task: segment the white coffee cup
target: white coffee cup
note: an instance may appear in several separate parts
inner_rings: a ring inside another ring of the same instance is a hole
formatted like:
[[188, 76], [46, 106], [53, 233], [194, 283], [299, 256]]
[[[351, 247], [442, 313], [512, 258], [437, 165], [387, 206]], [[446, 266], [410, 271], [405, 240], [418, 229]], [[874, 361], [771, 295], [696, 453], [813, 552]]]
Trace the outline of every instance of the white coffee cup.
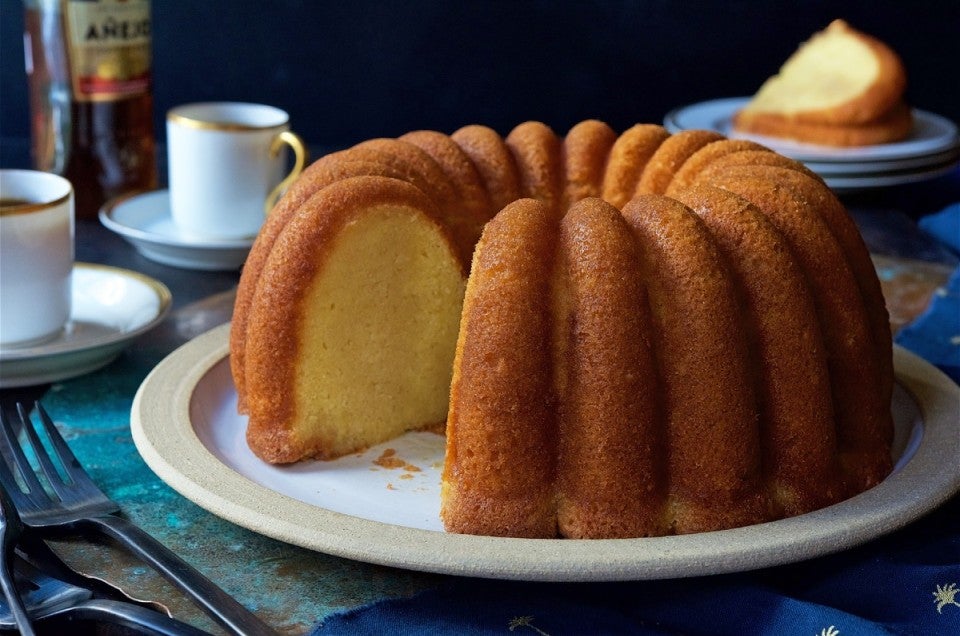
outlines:
[[70, 317], [72, 293], [71, 285], [74, 256], [74, 195], [71, 183], [62, 177], [49, 173], [30, 170], [4, 170], [0, 171], [0, 346], [29, 346], [53, 339], [62, 331]]
[[[278, 197], [301, 172], [307, 160], [305, 145], [299, 137], [290, 131], [289, 116], [284, 110], [268, 105], [233, 102], [211, 102], [182, 105], [170, 110], [167, 115], [168, 168], [171, 212], [174, 224], [186, 233], [207, 238], [236, 239], [255, 235]], [[288, 145], [294, 150], [295, 160], [293, 170], [284, 177], [287, 158], [284, 149]]]

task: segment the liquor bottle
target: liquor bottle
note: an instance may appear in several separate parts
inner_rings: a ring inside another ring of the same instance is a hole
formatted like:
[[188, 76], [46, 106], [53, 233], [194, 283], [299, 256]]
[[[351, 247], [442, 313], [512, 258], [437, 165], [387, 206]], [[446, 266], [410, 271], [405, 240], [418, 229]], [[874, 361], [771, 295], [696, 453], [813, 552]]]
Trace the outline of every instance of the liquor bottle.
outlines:
[[25, 61], [29, 87], [33, 163], [36, 169], [57, 173], [71, 181], [74, 187], [76, 216], [79, 220], [95, 218], [103, 202], [120, 194], [157, 188], [157, 181], [151, 79], [150, 0], [25, 0]]

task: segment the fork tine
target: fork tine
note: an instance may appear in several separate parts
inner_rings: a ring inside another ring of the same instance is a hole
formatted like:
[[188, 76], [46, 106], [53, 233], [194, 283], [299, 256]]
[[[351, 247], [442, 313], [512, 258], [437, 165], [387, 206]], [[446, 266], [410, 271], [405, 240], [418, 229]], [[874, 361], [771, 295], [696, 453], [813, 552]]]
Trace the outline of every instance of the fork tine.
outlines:
[[[29, 495], [23, 492], [15, 477], [14, 472], [12, 455], [12, 451], [3, 436], [0, 440], [0, 448], [2, 448], [4, 459], [0, 463], [0, 485], [2, 485], [2, 490], [11, 501], [15, 509], [22, 512], [23, 511], [32, 510], [36, 507], [32, 502]], [[4, 418], [4, 426], [7, 424]]]
[[[106, 497], [83, 467], [68, 445], [41, 403], [38, 400], [35, 404], [43, 426], [46, 431], [49, 440], [60, 463], [70, 480], [70, 484], [62, 480], [55, 482], [54, 486], [60, 496], [66, 501], [79, 495], [89, 498], [100, 499], [106, 499]], [[60, 491], [59, 487], [63, 488], [64, 492]]]
[[[49, 484], [61, 499], [69, 495], [63, 480], [38, 436], [33, 423], [28, 413], [22, 404], [18, 403], [16, 406], [28, 439], [33, 449], [37, 460]], [[47, 430], [48, 437], [54, 442], [49, 428], [44, 420], [44, 426]], [[67, 462], [63, 462], [65, 466]]]
[[39, 401], [35, 404], [42, 423], [62, 465], [68, 476], [78, 485], [91, 481], [90, 477], [63, 438], [45, 409]]
[[30, 506], [29, 500], [19, 487], [7, 461], [0, 461], [0, 485], [3, 491], [7, 494], [13, 505], [18, 510], [25, 509]]
[[[15, 431], [8, 417], [0, 411], [0, 427], [6, 446], [27, 489], [25, 493], [43, 493], [44, 489], [35, 474], [21, 447]], [[8, 486], [8, 490], [23, 492], [15, 478]], [[20, 414], [22, 428], [29, 428], [29, 424], [25, 422]], [[11, 465], [11, 477], [13, 472]]]
[[[40, 402], [36, 402], [37, 411], [60, 463], [72, 483], [61, 482], [66, 492], [65, 501], [78, 495], [82, 495], [86, 498], [108, 501], [107, 497], [86, 471], [81, 463], [72, 451]], [[57, 492], [63, 497], [64, 493]]]

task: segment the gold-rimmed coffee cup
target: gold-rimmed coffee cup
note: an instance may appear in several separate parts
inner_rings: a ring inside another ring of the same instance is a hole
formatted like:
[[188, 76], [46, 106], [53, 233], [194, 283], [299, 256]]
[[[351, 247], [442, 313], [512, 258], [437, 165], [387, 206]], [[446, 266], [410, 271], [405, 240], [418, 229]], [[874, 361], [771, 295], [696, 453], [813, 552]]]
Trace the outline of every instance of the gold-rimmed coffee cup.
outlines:
[[69, 181], [57, 175], [40, 171], [2, 169], [0, 173], [0, 346], [7, 347], [33, 346], [55, 338], [69, 321], [72, 301], [72, 271], [74, 259], [74, 192]]
[[[178, 106], [167, 113], [168, 165], [172, 222], [187, 233], [208, 238], [241, 238], [254, 235], [279, 197], [300, 174], [307, 163], [307, 151], [303, 140], [290, 130], [289, 117], [285, 111], [269, 105], [234, 102], [209, 102]], [[289, 162], [285, 150], [289, 147], [294, 155], [293, 167], [286, 171]]]

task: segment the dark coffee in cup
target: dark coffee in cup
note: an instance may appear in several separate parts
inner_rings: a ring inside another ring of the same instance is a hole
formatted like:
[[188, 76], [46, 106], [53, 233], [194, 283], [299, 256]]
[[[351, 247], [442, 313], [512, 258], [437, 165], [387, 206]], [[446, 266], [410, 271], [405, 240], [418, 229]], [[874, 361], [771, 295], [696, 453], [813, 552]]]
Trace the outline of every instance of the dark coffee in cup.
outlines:
[[0, 209], [5, 209], [29, 205], [40, 202], [31, 201], [27, 199], [20, 198], [2, 197], [0, 200]]

